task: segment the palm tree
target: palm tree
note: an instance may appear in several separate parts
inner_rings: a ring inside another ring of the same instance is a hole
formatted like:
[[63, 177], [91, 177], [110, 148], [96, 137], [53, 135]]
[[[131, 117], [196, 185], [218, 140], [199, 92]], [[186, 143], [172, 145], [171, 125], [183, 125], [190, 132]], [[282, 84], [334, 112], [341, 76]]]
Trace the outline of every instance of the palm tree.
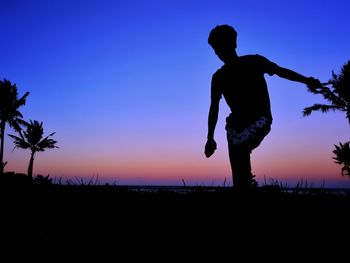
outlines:
[[4, 147], [4, 143], [5, 131], [6, 123], [10, 125], [13, 129], [20, 133], [21, 130], [19, 124], [23, 115], [19, 112], [19, 108], [25, 104], [26, 98], [29, 94], [27, 91], [21, 98], [18, 98], [18, 93], [17, 89], [16, 84], [12, 84], [9, 80], [4, 79], [2, 82], [0, 79], [0, 175], [3, 174], [5, 164], [3, 161]]
[[10, 137], [14, 139], [15, 147], [25, 149], [30, 149], [31, 153], [28, 169], [28, 175], [32, 180], [33, 176], [33, 164], [36, 152], [41, 152], [47, 149], [57, 148], [56, 143], [58, 142], [48, 137], [52, 136], [56, 133], [52, 133], [43, 139], [44, 132], [43, 127], [43, 123], [35, 120], [34, 121], [30, 120], [31, 123], [23, 122], [24, 126], [26, 126], [26, 130], [20, 133], [19, 132], [20, 137], [13, 135], [9, 134]]
[[[308, 116], [314, 111], [320, 111], [325, 113], [331, 110], [336, 111], [344, 111], [348, 120], [350, 125], [350, 60], [343, 65], [339, 74], [338, 75], [332, 72], [332, 79], [330, 79], [328, 83], [316, 88], [312, 87], [308, 89], [311, 93], [318, 94], [322, 95], [330, 104], [315, 104], [312, 106], [305, 108], [303, 112], [304, 116]], [[346, 174], [350, 176], [350, 142], [346, 142], [343, 144], [335, 145], [335, 150], [333, 150], [335, 162], [339, 164], [343, 164], [342, 171], [342, 175]], [[325, 85], [331, 85], [330, 88]]]
[[[350, 60], [342, 66], [341, 71], [338, 75], [332, 72], [332, 79], [329, 80], [329, 82], [317, 88], [313, 87], [309, 87], [308, 89], [311, 93], [315, 94], [319, 94], [323, 96], [330, 104], [315, 104], [312, 106], [304, 108], [303, 115], [308, 117], [312, 112], [316, 111], [320, 111], [325, 113], [331, 110], [336, 111], [344, 111], [348, 120], [350, 125]], [[331, 85], [331, 87], [327, 87], [326, 85]]]
[[333, 158], [337, 164], [343, 164], [342, 171], [342, 175], [346, 174], [346, 175], [350, 176], [350, 142], [347, 142], [343, 144], [341, 143], [340, 142], [338, 147], [338, 145], [335, 145], [335, 150], [332, 152], [336, 155]]

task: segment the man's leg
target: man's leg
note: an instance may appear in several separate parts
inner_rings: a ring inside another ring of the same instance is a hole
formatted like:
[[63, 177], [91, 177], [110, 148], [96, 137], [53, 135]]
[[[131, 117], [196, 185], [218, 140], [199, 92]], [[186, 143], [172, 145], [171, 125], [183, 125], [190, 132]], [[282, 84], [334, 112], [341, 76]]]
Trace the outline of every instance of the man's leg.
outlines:
[[242, 147], [232, 146], [229, 142], [229, 155], [232, 172], [233, 184], [235, 189], [239, 189], [242, 190], [251, 188], [253, 185], [253, 177], [251, 171], [251, 164], [250, 157], [251, 151], [244, 147]]
[[227, 140], [228, 141], [229, 155], [231, 165], [234, 188], [243, 189], [250, 188], [253, 186], [257, 186], [257, 182], [255, 181], [254, 177], [251, 172], [251, 168], [250, 157], [251, 151], [260, 145], [264, 138], [271, 130], [271, 125], [272, 121], [268, 118], [262, 116], [257, 122], [253, 123], [246, 128], [242, 130], [237, 131], [231, 123], [230, 115], [226, 120]]

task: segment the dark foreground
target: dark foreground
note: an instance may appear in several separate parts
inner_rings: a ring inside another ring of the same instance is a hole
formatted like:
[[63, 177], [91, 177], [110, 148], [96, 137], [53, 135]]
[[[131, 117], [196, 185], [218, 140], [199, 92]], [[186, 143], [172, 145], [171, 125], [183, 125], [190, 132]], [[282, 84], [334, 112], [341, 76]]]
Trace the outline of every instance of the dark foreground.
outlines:
[[297, 257], [301, 254], [313, 256], [325, 255], [331, 251], [333, 256], [348, 251], [350, 218], [350, 196], [323, 192], [303, 193], [288, 193], [272, 190], [260, 190], [245, 194], [232, 192], [226, 188], [213, 191], [207, 191], [200, 188], [183, 193], [166, 191], [152, 192], [137, 192], [110, 186], [70, 186], [56, 185], [6, 186], [2, 185], [0, 197], [1, 207], [1, 262], [134, 262], [138, 259], [147, 262], [152, 262], [157, 259], [166, 262], [182, 261], [186, 262], [192, 259], [196, 261], [224, 262], [217, 258], [225, 257], [231, 261], [243, 253], [248, 262], [251, 257], [256, 256], [269, 258], [277, 253], [289, 258]]

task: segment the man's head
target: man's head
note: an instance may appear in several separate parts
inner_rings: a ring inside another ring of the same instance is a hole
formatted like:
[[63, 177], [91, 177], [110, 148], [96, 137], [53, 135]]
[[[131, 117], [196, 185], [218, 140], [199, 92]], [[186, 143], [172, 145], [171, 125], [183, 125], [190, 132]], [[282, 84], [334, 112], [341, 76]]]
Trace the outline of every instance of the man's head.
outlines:
[[234, 28], [228, 25], [219, 25], [212, 29], [209, 35], [208, 42], [214, 50], [220, 59], [226, 63], [229, 58], [235, 53], [235, 50], [237, 46], [237, 33]]

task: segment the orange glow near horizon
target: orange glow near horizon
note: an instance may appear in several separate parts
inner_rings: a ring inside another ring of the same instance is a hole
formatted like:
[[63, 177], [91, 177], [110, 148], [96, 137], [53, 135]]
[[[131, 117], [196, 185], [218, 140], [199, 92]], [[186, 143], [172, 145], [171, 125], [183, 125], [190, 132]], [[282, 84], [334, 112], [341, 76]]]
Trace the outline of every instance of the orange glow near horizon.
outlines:
[[[46, 175], [48, 170], [51, 176], [56, 177], [68, 178], [81, 177], [87, 180], [98, 175], [101, 180], [114, 181], [121, 184], [174, 184], [181, 185], [184, 180], [187, 184], [202, 185], [223, 185], [225, 182], [227, 186], [232, 183], [229, 162], [226, 156], [226, 151], [222, 150], [215, 157], [208, 159], [201, 155], [193, 155], [190, 153], [186, 156], [179, 156], [175, 159], [172, 155], [154, 156], [150, 155], [146, 156], [141, 154], [132, 156], [108, 156], [83, 154], [77, 155], [65, 155], [51, 153], [47, 155], [38, 154], [34, 164], [35, 173]], [[340, 166], [333, 163], [330, 156], [324, 156], [322, 153], [310, 155], [302, 155], [290, 152], [273, 152], [266, 147], [252, 154], [252, 170], [259, 182], [275, 180], [280, 181], [296, 182], [302, 180], [319, 185], [323, 180], [328, 181], [337, 181], [347, 183], [346, 178], [342, 177], [340, 173]], [[15, 166], [9, 166], [10, 169], [25, 173], [27, 168], [27, 161], [24, 153], [21, 165]], [[271, 156], [279, 156], [279, 158], [273, 157]]]

